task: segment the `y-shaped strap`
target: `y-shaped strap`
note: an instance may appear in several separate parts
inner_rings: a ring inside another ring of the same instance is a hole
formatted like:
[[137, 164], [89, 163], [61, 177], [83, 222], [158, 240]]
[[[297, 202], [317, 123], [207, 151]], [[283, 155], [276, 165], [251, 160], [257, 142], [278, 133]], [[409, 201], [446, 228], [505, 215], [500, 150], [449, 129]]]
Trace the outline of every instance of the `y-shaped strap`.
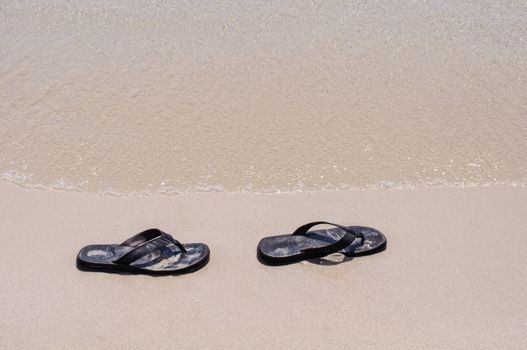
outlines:
[[356, 238], [361, 238], [362, 242], [364, 241], [364, 237], [361, 232], [357, 232], [348, 227], [347, 227], [332, 223], [323, 221], [316, 221], [304, 225], [298, 228], [292, 235], [306, 235], [309, 230], [313, 227], [321, 224], [325, 224], [334, 226], [344, 231], [346, 233], [339, 240], [332, 244], [326, 246], [314, 248], [309, 248], [302, 250], [302, 252], [309, 253], [323, 254], [326, 255], [334, 253], [348, 246], [354, 242]]
[[160, 248], [173, 244], [177, 246], [183, 254], [187, 252], [183, 245], [178, 241], [176, 240], [170, 235], [157, 229], [149, 229], [134, 236], [122, 243], [121, 246], [134, 247], [134, 248], [113, 262], [119, 264], [124, 264], [128, 265], [144, 256], [149, 254]]

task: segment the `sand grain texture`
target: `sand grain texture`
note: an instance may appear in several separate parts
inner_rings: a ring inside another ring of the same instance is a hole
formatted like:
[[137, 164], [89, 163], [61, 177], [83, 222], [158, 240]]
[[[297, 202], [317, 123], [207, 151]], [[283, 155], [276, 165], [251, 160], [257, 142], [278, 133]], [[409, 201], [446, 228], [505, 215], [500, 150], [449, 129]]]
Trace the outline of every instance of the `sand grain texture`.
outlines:
[[[527, 349], [527, 234], [527, 8], [524, 1], [229, 1], [162, 1], [0, 0], [0, 303], [0, 349], [397, 349]], [[207, 242], [212, 252], [210, 264], [194, 274], [162, 278], [79, 272], [74, 265], [79, 248], [92, 243], [118, 243], [149, 226], [164, 229], [183, 242]], [[265, 267], [256, 260], [256, 246], [261, 236], [288, 233], [306, 222], [320, 219], [376, 227], [386, 234], [390, 245], [384, 253], [328, 266], [308, 262], [282, 267]]]
[[[72, 193], [29, 190], [0, 182], [2, 236], [0, 274], [0, 348], [5, 349], [38, 348], [71, 349], [90, 349], [96, 346], [133, 349], [155, 348], [258, 349], [304, 348], [309, 349], [411, 349], [521, 349], [527, 346], [525, 335], [527, 328], [526, 225], [527, 190], [523, 188], [435, 189], [376, 191], [357, 191], [267, 195], [245, 194], [196, 194], [167, 197], [120, 198]], [[199, 241], [208, 243], [212, 252], [210, 264], [196, 273], [174, 277], [131, 276], [81, 272], [75, 268], [75, 254], [84, 244], [119, 242], [142, 229], [158, 225], [184, 242]], [[372, 225], [385, 232], [389, 240], [389, 249], [377, 255], [359, 258], [334, 266], [322, 266], [307, 262], [283, 267], [265, 267], [256, 260], [256, 244], [263, 235], [287, 233], [300, 224], [319, 218], [354, 224]]]
[[281, 191], [441, 185], [473, 186], [493, 184], [515, 185], [527, 182], [527, 8], [522, 1], [394, 1], [233, 1], [226, 5], [211, 1], [150, 1], [32, 1], [0, 1], [0, 177], [26, 186], [108, 193], [183, 193], [201, 191]]

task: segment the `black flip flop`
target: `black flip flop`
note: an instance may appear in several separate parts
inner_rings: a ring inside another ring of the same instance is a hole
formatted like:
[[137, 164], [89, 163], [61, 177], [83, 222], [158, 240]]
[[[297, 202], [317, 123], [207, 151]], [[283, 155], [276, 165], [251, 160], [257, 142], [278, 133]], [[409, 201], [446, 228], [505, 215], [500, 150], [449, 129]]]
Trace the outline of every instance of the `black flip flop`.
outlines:
[[[372, 228], [359, 226], [343, 226], [329, 222], [317, 221], [299, 227], [293, 234], [273, 236], [263, 238], [259, 243], [257, 249], [257, 254], [258, 258], [262, 263], [270, 265], [279, 265], [292, 263], [307, 259], [318, 258], [334, 253], [341, 253], [347, 256], [359, 256], [372, 254], [384, 250], [387, 243], [385, 236], [380, 232]], [[324, 224], [335, 226], [335, 228], [320, 230], [309, 231], [313, 226]]]
[[119, 245], [108, 244], [104, 245], [90, 245], [81, 249], [77, 257], [77, 266], [80, 270], [91, 271], [118, 272], [138, 273], [154, 275], [180, 274], [195, 271], [207, 264], [210, 254], [208, 246], [202, 243], [181, 244], [170, 235], [157, 229], [149, 229], [135, 235]]

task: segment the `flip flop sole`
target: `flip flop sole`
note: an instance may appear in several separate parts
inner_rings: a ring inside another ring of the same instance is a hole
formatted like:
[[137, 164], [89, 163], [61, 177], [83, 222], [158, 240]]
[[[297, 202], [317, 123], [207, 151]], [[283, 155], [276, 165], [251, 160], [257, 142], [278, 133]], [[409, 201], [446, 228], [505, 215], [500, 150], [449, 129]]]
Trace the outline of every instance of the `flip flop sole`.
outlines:
[[[259, 243], [257, 249], [257, 257], [259, 261], [267, 265], [282, 265], [289, 264], [313, 258], [322, 257], [317, 254], [309, 254], [301, 251], [307, 248], [315, 248], [330, 244], [341, 238], [343, 233], [342, 229], [336, 228], [330, 229], [309, 231], [304, 235], [292, 236], [294, 235], [282, 235], [265, 237]], [[386, 237], [379, 231], [370, 227], [358, 226], [347, 226], [347, 227], [361, 232], [364, 237], [364, 243], [358, 237], [347, 247], [336, 252], [351, 257], [355, 257], [369, 255], [380, 252], [386, 249], [387, 243]]]
[[[135, 274], [158, 275], [177, 275], [197, 271], [206, 265], [210, 258], [210, 249], [204, 244], [198, 244], [187, 244], [183, 245], [189, 250], [191, 259], [189, 259], [189, 254], [181, 255], [178, 251], [177, 255], [170, 249], [165, 246], [155, 258], [148, 260], [149, 256], [144, 259], [147, 261], [140, 261], [136, 264], [128, 265], [116, 264], [108, 260], [115, 260], [115, 257], [124, 254], [118, 246], [110, 245], [94, 245], [83, 248], [77, 257], [76, 264], [78, 269], [84, 271]], [[192, 254], [193, 250], [197, 247], [199, 247], [199, 254], [196, 253]], [[177, 261], [183, 255], [186, 261]]]

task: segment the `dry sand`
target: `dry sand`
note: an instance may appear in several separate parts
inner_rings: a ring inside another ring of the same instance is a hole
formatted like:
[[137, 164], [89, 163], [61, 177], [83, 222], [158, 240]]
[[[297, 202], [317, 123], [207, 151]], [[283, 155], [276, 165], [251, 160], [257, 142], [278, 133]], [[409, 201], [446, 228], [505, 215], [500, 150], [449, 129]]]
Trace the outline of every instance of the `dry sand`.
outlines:
[[[0, 349], [92, 349], [97, 347], [124, 349], [251, 349], [525, 349], [527, 345], [527, 255], [525, 249], [527, 242], [527, 188], [495, 187], [471, 189], [436, 188], [408, 190], [323, 192], [307, 194], [199, 194], [121, 198], [64, 192], [29, 190], [10, 184], [0, 182], [2, 243], [0, 250]], [[84, 244], [118, 242], [142, 229], [155, 226], [163, 228], [185, 242], [199, 241], [208, 243], [212, 253], [210, 263], [200, 271], [187, 275], [172, 277], [133, 276], [83, 272], [75, 268], [75, 254]], [[389, 239], [389, 249], [377, 255], [358, 258], [334, 266], [323, 266], [307, 262], [281, 267], [262, 266], [256, 259], [256, 244], [263, 235], [287, 233], [304, 222], [320, 218], [344, 223], [370, 225], [383, 230]]]

